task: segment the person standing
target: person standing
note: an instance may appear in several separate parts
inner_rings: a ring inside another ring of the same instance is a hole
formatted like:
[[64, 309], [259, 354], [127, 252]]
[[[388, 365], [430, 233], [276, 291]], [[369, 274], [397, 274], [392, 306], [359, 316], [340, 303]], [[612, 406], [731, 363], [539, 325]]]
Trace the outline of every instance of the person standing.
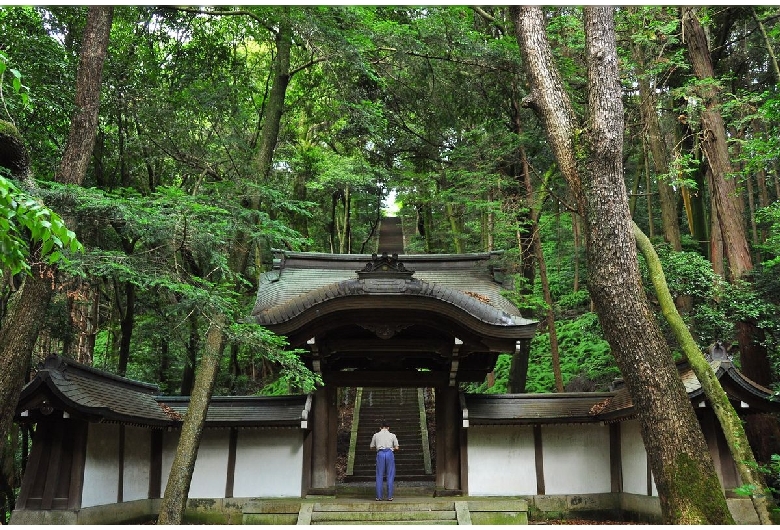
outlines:
[[373, 435], [370, 445], [370, 449], [376, 449], [377, 453], [376, 460], [376, 500], [379, 501], [383, 500], [383, 485], [384, 477], [387, 476], [387, 500], [392, 501], [393, 497], [395, 470], [394, 452], [399, 449], [399, 444], [396, 435], [390, 432], [388, 422], [382, 421], [381, 426], [381, 430]]

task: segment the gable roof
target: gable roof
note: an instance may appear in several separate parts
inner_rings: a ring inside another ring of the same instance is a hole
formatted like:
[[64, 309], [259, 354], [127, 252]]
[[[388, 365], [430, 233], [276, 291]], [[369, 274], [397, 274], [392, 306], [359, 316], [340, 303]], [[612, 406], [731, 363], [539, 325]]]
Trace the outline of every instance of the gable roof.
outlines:
[[[94, 422], [114, 422], [155, 427], [180, 427], [189, 404], [189, 396], [160, 396], [157, 386], [131, 380], [58, 356], [50, 356], [39, 366], [36, 376], [22, 390], [16, 413], [16, 421], [37, 421], [55, 412], [61, 418], [64, 412], [71, 417], [77, 417]], [[304, 395], [274, 397], [270, 396], [214, 397], [210, 402], [206, 419], [206, 427], [244, 426], [249, 427], [287, 427], [306, 428], [312, 397]]]

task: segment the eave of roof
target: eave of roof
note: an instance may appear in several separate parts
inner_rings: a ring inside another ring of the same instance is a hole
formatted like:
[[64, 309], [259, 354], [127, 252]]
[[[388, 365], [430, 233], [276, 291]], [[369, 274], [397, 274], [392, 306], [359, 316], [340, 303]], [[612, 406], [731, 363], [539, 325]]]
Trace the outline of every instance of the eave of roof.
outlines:
[[591, 393], [523, 394], [465, 394], [462, 404], [464, 411], [464, 421], [467, 420], [469, 425], [512, 425], [552, 423], [594, 423], [603, 421], [594, 412], [604, 402], [614, 397], [615, 392], [595, 392]]
[[22, 390], [17, 411], [17, 417], [29, 406], [35, 395], [45, 391], [49, 393], [62, 409], [72, 415], [81, 415], [89, 418], [128, 423], [138, 423], [158, 427], [171, 426], [171, 420], [160, 408], [154, 398], [158, 387], [107, 373], [62, 357], [50, 356], [42, 363], [34, 379]]
[[[308, 418], [308, 407], [311, 398], [306, 395], [295, 395], [291, 396], [250, 396], [230, 397], [216, 396], [211, 398], [206, 418], [206, 426], [213, 427], [294, 427], [299, 428]], [[188, 409], [190, 398], [179, 396], [160, 396], [157, 401], [183, 417]]]
[[[305, 253], [282, 253], [277, 268], [262, 276], [251, 320], [282, 334], [288, 333], [320, 315], [324, 307], [337, 312], [339, 304], [330, 302], [349, 299], [344, 305], [351, 310], [356, 304], [386, 308], [388, 304], [395, 304], [405, 308], [419, 307], [417, 301], [423, 299], [438, 302], [439, 306], [427, 304], [428, 311], [446, 313], [452, 318], [470, 322], [483, 333], [509, 337], [526, 338], [534, 336], [537, 322], [523, 318], [518, 309], [500, 293], [505, 286], [496, 280], [497, 265], [491, 262], [498, 254], [493, 253], [458, 255], [404, 255], [396, 258], [415, 274], [413, 278], [359, 278], [358, 268], [372, 260], [372, 256]], [[397, 297], [406, 297], [402, 302]]]
[[[465, 405], [470, 425], [486, 425], [549, 423], [614, 422], [634, 418], [637, 414], [627, 388], [621, 385], [616, 391], [605, 393], [516, 394], [512, 395], [465, 395]], [[750, 407], [763, 411], [780, 412], [780, 402], [776, 401], [773, 392], [745, 377], [730, 361], [714, 361], [710, 364], [730, 399], [748, 402]], [[700, 382], [686, 362], [680, 362], [677, 366], [683, 383], [690, 399], [699, 401], [705, 398]]]

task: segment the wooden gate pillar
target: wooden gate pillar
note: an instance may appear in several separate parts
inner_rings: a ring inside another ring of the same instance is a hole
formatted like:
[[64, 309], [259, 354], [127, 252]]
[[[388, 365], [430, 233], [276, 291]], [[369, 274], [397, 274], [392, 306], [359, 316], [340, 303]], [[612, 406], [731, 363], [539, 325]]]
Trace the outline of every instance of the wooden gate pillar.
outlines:
[[457, 387], [447, 387], [435, 388], [436, 428], [436, 492], [456, 494], [461, 492], [460, 425], [459, 394]]
[[309, 493], [331, 495], [335, 494], [336, 477], [337, 429], [337, 420], [338, 414], [336, 400], [336, 387], [327, 386], [317, 390], [314, 395], [313, 406], [313, 416], [311, 462], [311, 487]]

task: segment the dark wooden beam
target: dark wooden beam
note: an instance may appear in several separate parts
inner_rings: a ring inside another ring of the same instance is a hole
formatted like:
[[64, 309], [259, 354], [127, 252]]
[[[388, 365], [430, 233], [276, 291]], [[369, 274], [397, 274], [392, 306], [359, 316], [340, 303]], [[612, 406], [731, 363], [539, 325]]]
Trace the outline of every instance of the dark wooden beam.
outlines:
[[393, 371], [381, 372], [356, 371], [342, 371], [326, 373], [322, 376], [326, 384], [338, 386], [387, 387], [423, 387], [446, 386], [448, 379], [448, 374], [443, 372]]
[[334, 340], [326, 340], [321, 343], [321, 347], [323, 354], [342, 352], [371, 352], [375, 351], [390, 352], [421, 352], [436, 353], [444, 355], [448, 355], [452, 345], [440, 340], [408, 339], [338, 339]]
[[535, 468], [537, 487], [537, 495], [545, 495], [545, 479], [544, 481], [543, 451], [542, 426], [534, 423], [533, 430], [535, 453]]

